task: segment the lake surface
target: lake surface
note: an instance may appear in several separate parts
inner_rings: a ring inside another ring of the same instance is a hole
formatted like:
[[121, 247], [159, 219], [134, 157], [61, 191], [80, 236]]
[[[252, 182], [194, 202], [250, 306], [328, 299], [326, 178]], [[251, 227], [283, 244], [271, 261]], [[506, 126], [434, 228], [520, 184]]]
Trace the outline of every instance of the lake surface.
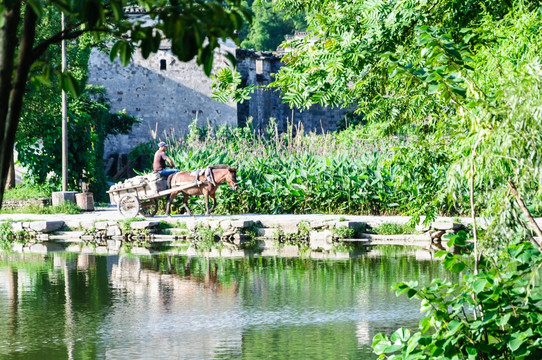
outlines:
[[439, 262], [417, 260], [412, 256], [363, 257], [350, 260], [335, 261], [283, 258], [263, 258], [215, 259], [164, 255], [143, 257], [125, 255], [107, 256], [67, 253], [52, 253], [47, 255], [0, 254], [0, 359], [327, 359], [375, 359], [370, 346], [373, 336], [379, 332], [391, 333], [398, 327], [416, 328], [420, 317], [419, 302], [403, 296], [397, 297], [391, 288], [397, 281], [415, 281], [428, 284], [433, 278], [444, 276]]

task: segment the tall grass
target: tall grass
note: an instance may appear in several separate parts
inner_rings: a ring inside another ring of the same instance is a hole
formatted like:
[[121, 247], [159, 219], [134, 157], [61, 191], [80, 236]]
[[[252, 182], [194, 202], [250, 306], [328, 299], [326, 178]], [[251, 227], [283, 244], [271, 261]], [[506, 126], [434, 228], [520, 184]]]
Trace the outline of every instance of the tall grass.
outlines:
[[[425, 207], [436, 207], [440, 212], [445, 208], [438, 195], [442, 190], [449, 161], [447, 155], [441, 152], [436, 153], [410, 144], [405, 138], [394, 137], [385, 139], [374, 135], [366, 127], [352, 128], [341, 132], [318, 135], [313, 133], [305, 134], [302, 127], [289, 127], [287, 132], [280, 134], [272, 125], [263, 133], [255, 134], [249, 123], [245, 128], [220, 127], [216, 129], [191, 126], [189, 135], [185, 138], [177, 138], [174, 132], [166, 133], [164, 139], [169, 145], [169, 154], [179, 169], [188, 170], [204, 167], [211, 164], [225, 163], [238, 169], [239, 190], [235, 193], [226, 187], [219, 188], [217, 213], [304, 213], [379, 214], [411, 214]], [[148, 149], [148, 143], [141, 146]]]
[[58, 190], [48, 183], [44, 184], [36, 184], [24, 183], [26, 184], [17, 185], [16, 187], [5, 190], [3, 198], [6, 199], [20, 199], [37, 198], [50, 197], [52, 192]]

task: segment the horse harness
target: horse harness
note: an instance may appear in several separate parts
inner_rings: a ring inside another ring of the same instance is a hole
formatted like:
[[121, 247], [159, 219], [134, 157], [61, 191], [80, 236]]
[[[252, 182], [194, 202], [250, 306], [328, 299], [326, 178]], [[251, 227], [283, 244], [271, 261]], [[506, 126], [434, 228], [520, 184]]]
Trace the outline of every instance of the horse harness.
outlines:
[[195, 178], [195, 183], [199, 188], [203, 182], [199, 182], [199, 178], [202, 174], [203, 175], [205, 176], [205, 180], [211, 183], [212, 185], [217, 186], [214, 177], [212, 170], [213, 168], [212, 166], [208, 166], [204, 169], [198, 169], [190, 174], [194, 174]]

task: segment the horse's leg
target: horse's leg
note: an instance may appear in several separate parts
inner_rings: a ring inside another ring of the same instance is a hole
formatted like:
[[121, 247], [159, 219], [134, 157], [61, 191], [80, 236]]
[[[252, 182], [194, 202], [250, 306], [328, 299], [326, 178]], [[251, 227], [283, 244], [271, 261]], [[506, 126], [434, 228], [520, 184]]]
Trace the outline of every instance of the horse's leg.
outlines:
[[215, 193], [213, 192], [214, 193], [210, 194], [211, 199], [213, 200], [213, 204], [210, 210], [209, 209], [209, 213], [212, 213], [216, 207], [217, 203]]
[[193, 214], [189, 208], [187, 203], [188, 201], [189, 195], [187, 193], [183, 193], [184, 197], [183, 203], [187, 213], [189, 216], [193, 216]]
[[171, 204], [173, 200], [174, 200], [178, 193], [179, 192], [174, 192], [172, 193], [171, 193], [168, 199], [167, 204], [166, 212], [166, 216], [170, 217], [171, 208]]
[[209, 193], [208, 191], [204, 191], [205, 202], [206, 206], [206, 216], [209, 216], [212, 210], [210, 212], [209, 207]]

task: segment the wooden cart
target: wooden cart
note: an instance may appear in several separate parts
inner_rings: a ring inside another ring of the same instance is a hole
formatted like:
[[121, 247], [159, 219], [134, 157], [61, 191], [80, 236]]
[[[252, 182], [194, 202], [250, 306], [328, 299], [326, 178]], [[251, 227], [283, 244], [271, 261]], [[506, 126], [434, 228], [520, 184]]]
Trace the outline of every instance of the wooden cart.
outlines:
[[112, 186], [108, 192], [111, 204], [116, 204], [119, 211], [124, 217], [134, 217], [140, 214], [146, 217], [151, 217], [155, 215], [158, 209], [158, 198], [165, 197], [172, 193], [200, 185], [201, 181], [186, 183], [171, 189], [167, 189], [167, 181], [161, 178], [156, 174], [151, 174], [146, 176], [139, 176], [128, 179], [123, 183], [118, 183]]

